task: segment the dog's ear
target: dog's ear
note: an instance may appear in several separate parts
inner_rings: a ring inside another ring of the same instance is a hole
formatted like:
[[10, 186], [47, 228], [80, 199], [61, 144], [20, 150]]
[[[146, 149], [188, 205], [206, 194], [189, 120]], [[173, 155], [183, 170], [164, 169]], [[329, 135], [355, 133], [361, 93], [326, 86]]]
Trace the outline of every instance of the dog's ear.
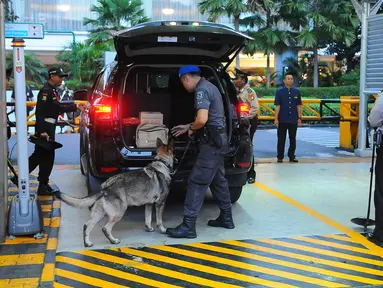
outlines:
[[167, 146], [168, 150], [174, 150], [174, 138], [170, 138], [168, 141], [168, 145]]
[[157, 148], [157, 149], [164, 145], [164, 144], [160, 138], [158, 136], [156, 144]]

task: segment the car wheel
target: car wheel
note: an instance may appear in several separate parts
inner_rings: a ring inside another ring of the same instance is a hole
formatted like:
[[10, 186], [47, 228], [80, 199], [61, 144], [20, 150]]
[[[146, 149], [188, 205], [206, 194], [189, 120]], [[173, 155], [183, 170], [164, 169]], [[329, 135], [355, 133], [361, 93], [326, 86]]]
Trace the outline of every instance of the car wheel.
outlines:
[[231, 203], [234, 203], [238, 201], [241, 195], [243, 187], [241, 186], [237, 187], [229, 187], [230, 195], [231, 199]]

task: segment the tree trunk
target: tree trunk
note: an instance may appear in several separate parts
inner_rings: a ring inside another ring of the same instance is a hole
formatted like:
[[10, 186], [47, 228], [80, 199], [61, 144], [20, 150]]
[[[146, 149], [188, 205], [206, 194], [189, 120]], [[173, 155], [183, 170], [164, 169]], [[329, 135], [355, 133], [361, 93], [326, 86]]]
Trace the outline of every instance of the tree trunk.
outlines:
[[[235, 29], [238, 33], [239, 29], [239, 25], [240, 15], [236, 16], [235, 17]], [[239, 53], [236, 57], [236, 68], [239, 69], [240, 69], [240, 62]]]
[[267, 54], [267, 63], [266, 76], [266, 80], [267, 88], [270, 88], [270, 80], [271, 76], [270, 69], [270, 54]]
[[319, 85], [319, 64], [318, 53], [318, 49], [316, 46], [314, 49], [314, 70], [313, 68], [314, 79], [313, 83], [314, 88], [317, 88]]

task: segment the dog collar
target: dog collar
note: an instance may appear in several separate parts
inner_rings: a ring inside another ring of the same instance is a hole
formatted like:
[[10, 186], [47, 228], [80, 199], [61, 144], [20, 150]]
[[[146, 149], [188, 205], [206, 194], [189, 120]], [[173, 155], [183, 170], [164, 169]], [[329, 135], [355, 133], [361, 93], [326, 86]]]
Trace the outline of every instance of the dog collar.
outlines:
[[161, 159], [157, 159], [159, 160], [155, 160], [155, 161], [163, 163], [170, 171], [171, 175], [174, 171], [173, 167], [172, 167], [167, 163], [163, 160]]

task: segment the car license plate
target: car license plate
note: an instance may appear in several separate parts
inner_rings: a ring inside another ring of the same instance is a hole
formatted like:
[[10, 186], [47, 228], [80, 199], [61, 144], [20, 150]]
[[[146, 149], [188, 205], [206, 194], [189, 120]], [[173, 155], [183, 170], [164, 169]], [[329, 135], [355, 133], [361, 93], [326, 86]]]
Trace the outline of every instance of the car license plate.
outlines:
[[163, 36], [158, 36], [158, 42], [169, 42], [174, 43], [178, 41], [177, 37]]

